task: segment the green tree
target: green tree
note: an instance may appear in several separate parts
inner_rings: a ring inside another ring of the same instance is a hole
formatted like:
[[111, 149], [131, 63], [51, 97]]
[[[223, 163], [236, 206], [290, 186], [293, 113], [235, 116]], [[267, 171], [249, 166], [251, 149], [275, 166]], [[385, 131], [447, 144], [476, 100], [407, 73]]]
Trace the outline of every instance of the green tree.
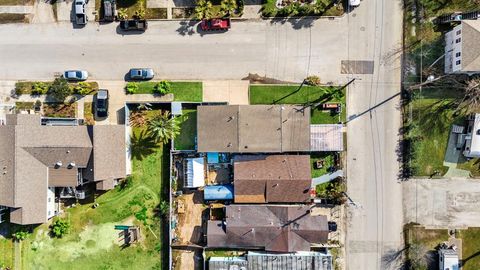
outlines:
[[12, 234], [13, 239], [16, 241], [20, 241], [25, 240], [28, 236], [28, 232], [23, 230], [19, 230], [21, 231], [18, 231]]
[[170, 207], [168, 202], [166, 201], [162, 201], [159, 205], [159, 207], [158, 205], [160, 215], [165, 216], [169, 213]]
[[206, 19], [211, 19], [213, 15], [213, 9], [212, 11], [213, 6], [211, 2], [207, 0], [198, 0], [195, 8], [195, 12], [197, 19], [201, 19], [199, 20]]
[[72, 94], [72, 90], [69, 86], [67, 81], [65, 78], [61, 77], [62, 78], [56, 78], [49, 89], [47, 93], [47, 94], [58, 102], [65, 102], [65, 99]]
[[62, 238], [65, 234], [67, 234], [70, 228], [70, 224], [65, 220], [61, 219], [55, 219], [50, 227], [51, 231], [51, 235], [58, 238]]
[[222, 0], [221, 3], [221, 11], [224, 15], [225, 16], [230, 17], [232, 13], [236, 11], [237, 9], [237, 4], [236, 0]]
[[176, 137], [180, 132], [180, 123], [179, 119], [175, 117], [171, 117], [170, 113], [167, 111], [161, 111], [155, 114], [147, 123], [147, 129], [150, 134], [157, 142], [166, 143], [170, 140]]
[[139, 88], [138, 83], [134, 82], [128, 82], [126, 86], [126, 90], [127, 94], [135, 94], [138, 90]]

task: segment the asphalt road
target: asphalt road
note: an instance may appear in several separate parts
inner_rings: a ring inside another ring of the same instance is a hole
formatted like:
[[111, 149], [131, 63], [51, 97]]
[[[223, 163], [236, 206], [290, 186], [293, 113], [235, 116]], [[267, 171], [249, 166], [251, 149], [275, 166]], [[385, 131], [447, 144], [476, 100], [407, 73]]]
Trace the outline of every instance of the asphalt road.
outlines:
[[49, 79], [57, 72], [61, 72], [66, 69], [87, 69], [92, 75], [92, 79], [101, 80], [122, 80], [131, 67], [153, 67], [159, 78], [178, 79], [243, 79], [251, 73], [287, 81], [301, 81], [309, 74], [318, 74], [327, 81], [340, 82], [340, 61], [345, 57], [347, 45], [346, 39], [338, 39], [341, 34], [346, 35], [345, 20], [337, 19], [333, 20], [323, 19], [319, 20], [303, 19], [302, 20], [277, 22], [267, 21], [234, 21], [231, 30], [225, 33], [196, 33], [197, 25], [190, 25], [186, 22], [173, 21], [167, 22], [150, 22], [148, 30], [143, 34], [123, 34], [118, 32], [116, 23], [102, 25], [90, 23], [83, 29], [73, 29], [70, 23], [27, 25], [23, 24], [9, 25], [0, 25], [0, 80]]
[[364, 0], [359, 8], [350, 13], [348, 17], [348, 60], [374, 60], [374, 72], [370, 75], [350, 75], [358, 79], [348, 88], [348, 113], [350, 120], [347, 125], [347, 166], [348, 194], [355, 203], [350, 205], [348, 211], [346, 248], [347, 269], [368, 270], [401, 269], [403, 244], [402, 228], [403, 224], [402, 185], [398, 181], [399, 166], [397, 153], [398, 137], [401, 121], [401, 114], [399, 108], [399, 98], [401, 74], [400, 54], [402, 33], [402, 4], [400, 0]]

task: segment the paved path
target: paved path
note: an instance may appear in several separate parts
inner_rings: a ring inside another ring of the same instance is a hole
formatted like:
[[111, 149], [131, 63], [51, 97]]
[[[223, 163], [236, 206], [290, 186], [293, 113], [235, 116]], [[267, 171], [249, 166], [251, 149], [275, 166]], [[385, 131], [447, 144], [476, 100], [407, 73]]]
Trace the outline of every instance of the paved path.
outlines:
[[221, 80], [230, 79], [237, 80], [247, 77], [250, 73], [288, 81], [300, 82], [309, 74], [317, 74], [326, 82], [346, 83], [346, 75], [340, 74], [340, 61], [346, 58], [347, 39], [339, 39], [339, 33], [346, 33], [347, 20], [305, 19], [281, 22], [263, 21], [235, 21], [231, 30], [226, 33], [197, 34], [196, 29], [197, 25], [191, 25], [186, 22], [170, 21], [149, 21], [149, 29], [143, 34], [117, 34], [116, 23], [101, 25], [89, 22], [87, 26], [81, 29], [74, 29], [71, 23], [28, 25], [18, 24], [0, 25], [0, 80], [24, 80], [52, 79], [54, 73], [71, 68], [87, 69], [94, 80], [122, 80], [130, 68], [140, 66], [153, 67], [159, 77], [182, 80]]
[[344, 175], [342, 170], [338, 170], [332, 173], [328, 173], [319, 177], [315, 178], [312, 179], [312, 188], [315, 188], [317, 185], [325, 183], [335, 179]]
[[36, 1], [33, 8], [33, 18], [31, 21], [32, 24], [48, 24], [56, 22], [55, 18], [52, 5], [49, 3], [47, 3], [43, 0], [36, 0]]
[[0, 6], [0, 13], [4, 13], [21, 14], [27, 14], [32, 13], [33, 9], [33, 7], [31, 6]]
[[222, 80], [217, 80], [213, 81], [203, 81], [203, 102], [226, 102], [231, 105], [249, 105], [249, 81], [245, 80], [228, 81]]

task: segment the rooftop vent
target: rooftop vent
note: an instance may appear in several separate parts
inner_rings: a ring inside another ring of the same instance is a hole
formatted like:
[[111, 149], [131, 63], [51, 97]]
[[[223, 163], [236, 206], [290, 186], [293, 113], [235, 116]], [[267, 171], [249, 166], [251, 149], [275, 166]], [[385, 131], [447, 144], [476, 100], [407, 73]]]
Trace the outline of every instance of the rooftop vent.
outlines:
[[71, 162], [68, 164], [68, 168], [70, 169], [76, 166], [75, 162]]
[[60, 167], [64, 164], [60, 161], [58, 161], [55, 165], [56, 168]]

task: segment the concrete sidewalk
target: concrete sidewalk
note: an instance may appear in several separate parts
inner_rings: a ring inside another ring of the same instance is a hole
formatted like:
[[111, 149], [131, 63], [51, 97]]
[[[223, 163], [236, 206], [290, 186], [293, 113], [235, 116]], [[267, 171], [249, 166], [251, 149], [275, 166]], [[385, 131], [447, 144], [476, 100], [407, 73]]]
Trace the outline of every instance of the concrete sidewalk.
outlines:
[[20, 14], [29, 14], [33, 12], [33, 6], [0, 6], [0, 13]]

